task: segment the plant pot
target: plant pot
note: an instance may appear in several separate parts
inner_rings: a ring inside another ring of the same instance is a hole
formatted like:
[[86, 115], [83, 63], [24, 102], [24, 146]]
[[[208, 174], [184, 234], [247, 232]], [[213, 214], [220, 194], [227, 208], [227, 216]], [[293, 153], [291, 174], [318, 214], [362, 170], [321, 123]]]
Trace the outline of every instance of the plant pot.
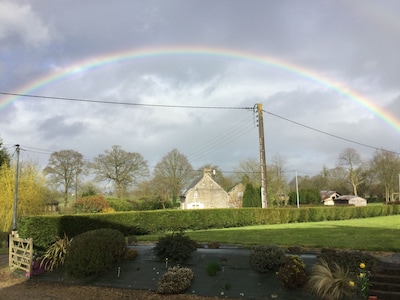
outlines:
[[378, 300], [378, 297], [376, 296], [368, 296], [368, 300]]

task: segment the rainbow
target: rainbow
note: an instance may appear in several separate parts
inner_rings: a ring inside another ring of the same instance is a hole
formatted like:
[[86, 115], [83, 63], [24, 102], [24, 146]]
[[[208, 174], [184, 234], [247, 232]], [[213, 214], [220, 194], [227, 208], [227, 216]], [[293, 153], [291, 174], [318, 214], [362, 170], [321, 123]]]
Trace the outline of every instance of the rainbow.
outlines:
[[[246, 52], [229, 49], [204, 47], [160, 47], [151, 49], [138, 49], [106, 54], [92, 58], [80, 61], [69, 67], [46, 75], [36, 79], [17, 89], [13, 94], [30, 94], [44, 86], [54, 83], [74, 74], [87, 71], [107, 65], [130, 60], [137, 60], [145, 58], [175, 56], [173, 57], [188, 56], [205, 56], [227, 58], [231, 59], [242, 60], [280, 69], [300, 76], [316, 83], [320, 85], [336, 91], [374, 114], [396, 130], [400, 132], [400, 121], [377, 105], [371, 100], [341, 83], [327, 77], [303, 66], [299, 65], [273, 57]], [[16, 100], [19, 96], [5, 96], [0, 99], [0, 110]]]

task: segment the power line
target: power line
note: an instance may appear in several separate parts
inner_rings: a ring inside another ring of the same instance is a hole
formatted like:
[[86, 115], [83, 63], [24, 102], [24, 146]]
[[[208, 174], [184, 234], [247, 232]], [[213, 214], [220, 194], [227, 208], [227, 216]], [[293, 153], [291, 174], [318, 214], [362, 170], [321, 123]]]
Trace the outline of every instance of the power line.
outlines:
[[[323, 134], [348, 142], [362, 146], [376, 150], [382, 150], [382, 148], [380, 148], [363, 143], [345, 138], [331, 133], [326, 132], [304, 124], [298, 122], [284, 117], [268, 111], [264, 110], [263, 109], [264, 112], [273, 116], [281, 119], [294, 124], [308, 129]], [[399, 155], [400, 155], [400, 153], [397, 152], [384, 149], [384, 151]]]
[[232, 110], [253, 110], [253, 107], [236, 107], [204, 106], [177, 105], [155, 104], [134, 103], [126, 102], [122, 102], [106, 101], [89, 99], [75, 98], [61, 97], [47, 96], [26, 94], [12, 93], [4, 92], [0, 92], [0, 94], [10, 96], [23, 97], [36, 98], [56, 100], [67, 101], [81, 102], [85, 102], [101, 104], [121, 105], [132, 106], [150, 107], [167, 108], [174, 108], [197, 109], [211, 109]]

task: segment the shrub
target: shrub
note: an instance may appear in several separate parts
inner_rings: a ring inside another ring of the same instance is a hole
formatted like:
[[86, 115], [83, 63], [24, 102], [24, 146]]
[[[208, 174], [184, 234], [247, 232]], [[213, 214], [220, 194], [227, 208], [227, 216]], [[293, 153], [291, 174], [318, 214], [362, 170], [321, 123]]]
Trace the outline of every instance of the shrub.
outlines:
[[207, 264], [206, 270], [208, 275], [211, 276], [215, 276], [220, 269], [220, 265], [218, 263], [214, 262], [211, 262]]
[[116, 211], [130, 211], [134, 210], [134, 206], [129, 202], [127, 200], [121, 199], [107, 198], [107, 201], [110, 207], [111, 207]]
[[9, 233], [0, 231], [0, 249], [4, 248], [4, 249], [8, 247], [8, 245]]
[[375, 257], [370, 254], [359, 251], [337, 251], [333, 249], [322, 249], [321, 253], [318, 258], [327, 262], [331, 268], [336, 264], [344, 268], [348, 268], [353, 274], [358, 272], [359, 265], [361, 262], [367, 264], [367, 272], [373, 272], [378, 265], [380, 261]]
[[43, 267], [45, 270], [52, 271], [56, 268], [64, 264], [65, 258], [69, 248], [71, 244], [72, 239], [69, 239], [67, 235], [64, 233], [64, 238], [56, 237], [56, 241], [49, 247], [41, 259], [40, 263], [40, 267]]
[[124, 259], [129, 260], [135, 260], [137, 258], [138, 254], [137, 250], [132, 248], [128, 248], [124, 256]]
[[66, 256], [64, 265], [67, 273], [68, 274], [75, 277], [82, 277], [102, 272], [108, 270], [117, 260], [123, 256], [126, 250], [125, 245], [125, 240], [123, 234], [116, 229], [102, 229], [92, 230], [75, 236], [72, 241]]
[[105, 198], [101, 195], [97, 195], [95, 196], [91, 196], [80, 198], [76, 200], [72, 203], [73, 210], [77, 213], [96, 213], [100, 212], [107, 211], [111, 208]]
[[186, 261], [197, 248], [196, 246], [196, 242], [189, 237], [180, 232], [181, 233], [173, 233], [160, 238], [159, 239], [154, 249], [157, 257], [163, 260], [167, 258], [171, 261], [179, 263]]
[[304, 285], [307, 281], [307, 274], [306, 274], [304, 261], [299, 256], [295, 255], [291, 255], [286, 258], [285, 264], [281, 267], [279, 269], [278, 277], [284, 287], [291, 289], [299, 287]]
[[320, 260], [312, 267], [312, 273], [309, 280], [308, 284], [311, 291], [314, 294], [320, 299], [324, 299], [339, 300], [344, 298], [349, 297], [353, 294], [354, 290], [354, 283], [347, 269], [336, 264], [334, 264], [331, 268], [325, 260]]
[[157, 293], [162, 294], [177, 294], [183, 292], [190, 287], [192, 281], [194, 277], [194, 272], [189, 268], [185, 268], [177, 266], [170, 268], [168, 268], [167, 272], [163, 275], [158, 284], [157, 289]]
[[210, 242], [209, 244], [208, 242], [207, 248], [210, 249], [219, 249], [220, 247], [220, 243], [218, 242]]
[[264, 246], [262, 245], [254, 247], [250, 255], [250, 263], [253, 268], [259, 272], [263, 273], [272, 270], [276, 270], [285, 263], [285, 253], [282, 249], [275, 245]]

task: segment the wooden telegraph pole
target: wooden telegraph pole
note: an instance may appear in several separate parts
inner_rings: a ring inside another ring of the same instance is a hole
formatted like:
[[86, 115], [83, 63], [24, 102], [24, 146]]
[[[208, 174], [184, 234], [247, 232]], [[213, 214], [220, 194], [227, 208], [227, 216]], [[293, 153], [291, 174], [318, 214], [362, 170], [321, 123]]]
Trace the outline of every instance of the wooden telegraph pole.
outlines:
[[267, 180], [266, 167], [266, 157], [265, 150], [264, 133], [263, 118], [263, 114], [262, 103], [257, 103], [258, 119], [259, 135], [260, 161], [261, 183], [261, 196], [262, 208], [267, 208], [268, 206]]

